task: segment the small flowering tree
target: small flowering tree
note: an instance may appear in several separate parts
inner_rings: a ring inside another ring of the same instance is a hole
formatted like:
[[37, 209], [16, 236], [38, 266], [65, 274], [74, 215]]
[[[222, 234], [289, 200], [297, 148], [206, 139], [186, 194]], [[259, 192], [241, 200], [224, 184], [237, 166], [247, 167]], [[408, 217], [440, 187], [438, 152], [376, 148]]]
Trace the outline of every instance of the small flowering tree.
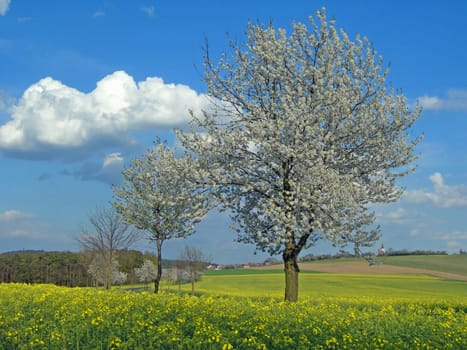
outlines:
[[109, 268], [105, 259], [102, 255], [95, 254], [91, 263], [88, 269], [88, 273], [91, 275], [95, 285], [97, 288], [100, 284], [104, 285], [104, 289], [109, 289], [112, 284], [122, 284], [126, 282], [127, 278], [127, 273], [119, 271], [119, 266], [118, 262], [114, 256], [112, 259]]
[[157, 276], [157, 270], [154, 264], [151, 260], [148, 259], [144, 260], [144, 261], [142, 266], [138, 268], [135, 268], [135, 274], [140, 282], [144, 283], [145, 287], [151, 282], [155, 280]]
[[172, 150], [164, 143], [158, 143], [140, 158], [135, 158], [128, 167], [123, 170], [123, 182], [121, 187], [114, 187], [114, 206], [127, 222], [149, 233], [148, 240], [156, 243], [157, 261], [157, 273], [154, 282], [154, 290], [157, 294], [162, 274], [161, 264], [163, 243], [168, 239], [183, 238], [194, 233], [194, 226], [208, 212], [208, 199], [203, 191], [195, 184], [187, 180], [192, 168], [196, 167], [194, 160], [187, 156], [180, 158], [176, 158]]
[[336, 29], [334, 21], [327, 21], [324, 9], [317, 13], [318, 22], [310, 16], [308, 25], [294, 22], [292, 31], [249, 23], [245, 45], [232, 44], [231, 58], [226, 54], [215, 64], [206, 49], [205, 78], [213, 107], [201, 115], [194, 115], [190, 133], [178, 131], [178, 136], [186, 150], [199, 158], [198, 181], [203, 181], [224, 208], [230, 210], [241, 241], [254, 244], [260, 250], [282, 255], [285, 273], [285, 300], [296, 301], [298, 296], [298, 254], [322, 238], [339, 245], [350, 243], [365, 246], [378, 238], [378, 228], [371, 228], [374, 218], [368, 204], [396, 201], [403, 192], [396, 186], [396, 180], [412, 171], [411, 163], [415, 160], [414, 148], [421, 139], [411, 137], [410, 129], [419, 117], [420, 110], [409, 111], [404, 96], [396, 94], [386, 83], [387, 72], [367, 39], [358, 37], [353, 42], [344, 31]]

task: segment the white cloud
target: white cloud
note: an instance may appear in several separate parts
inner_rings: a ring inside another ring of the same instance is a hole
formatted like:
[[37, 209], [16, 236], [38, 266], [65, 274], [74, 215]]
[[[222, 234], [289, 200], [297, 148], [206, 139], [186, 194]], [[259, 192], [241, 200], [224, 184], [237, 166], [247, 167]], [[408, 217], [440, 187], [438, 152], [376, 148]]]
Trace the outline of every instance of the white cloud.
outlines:
[[143, 81], [136, 83], [133, 78], [123, 71], [117, 71], [101, 79], [94, 90], [88, 93], [77, 90], [49, 77], [43, 79], [29, 87], [15, 106], [11, 108], [11, 120], [0, 126], [0, 150], [28, 158], [52, 158], [55, 151], [68, 151], [79, 149], [92, 148], [94, 153], [99, 145], [132, 144], [131, 132], [159, 128], [166, 128], [186, 124], [190, 117], [188, 110], [191, 109], [198, 113], [209, 105], [205, 95], [199, 94], [188, 86], [180, 84], [167, 84], [159, 77], [150, 77]]
[[100, 170], [95, 179], [111, 185], [116, 185], [120, 184], [122, 176], [121, 173], [123, 169], [124, 163], [124, 159], [120, 153], [111, 153], [106, 156], [103, 161], [102, 166]]
[[9, 0], [0, 0], [0, 15], [5, 15], [8, 10], [9, 6], [11, 1]]
[[140, 9], [144, 12], [148, 15], [148, 16], [153, 17], [155, 13], [155, 7], [153, 6], [144, 6]]
[[103, 168], [108, 168], [117, 166], [121, 167], [123, 164], [123, 158], [121, 154], [122, 153], [111, 153], [106, 156], [103, 161]]
[[417, 99], [419, 103], [423, 108], [428, 110], [433, 109], [439, 109], [441, 105], [441, 101], [438, 97], [430, 96], [423, 96]]
[[453, 89], [447, 91], [446, 96], [442, 97], [430, 96], [423, 96], [418, 98], [419, 104], [426, 110], [446, 110], [463, 111], [467, 111], [467, 90]]
[[445, 208], [462, 207], [467, 207], [467, 185], [450, 186], [446, 185], [441, 174], [437, 172], [429, 178], [433, 184], [433, 190], [431, 191], [416, 190], [412, 191], [408, 191], [404, 194], [404, 198], [410, 202], [417, 203], [431, 202], [436, 206]]
[[101, 11], [97, 11], [93, 13], [92, 17], [95, 18], [105, 16], [105, 12]]
[[8, 210], [1, 213], [0, 214], [0, 222], [10, 222], [25, 219], [29, 219], [33, 217], [30, 215], [17, 210]]

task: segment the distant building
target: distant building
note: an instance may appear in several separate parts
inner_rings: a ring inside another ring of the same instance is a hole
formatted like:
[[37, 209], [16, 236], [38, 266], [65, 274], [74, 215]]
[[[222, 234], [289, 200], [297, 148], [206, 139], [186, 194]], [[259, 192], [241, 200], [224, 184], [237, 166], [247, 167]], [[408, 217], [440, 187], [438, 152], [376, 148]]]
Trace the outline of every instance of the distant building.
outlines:
[[385, 255], [385, 250], [384, 245], [383, 243], [378, 251], [378, 255]]

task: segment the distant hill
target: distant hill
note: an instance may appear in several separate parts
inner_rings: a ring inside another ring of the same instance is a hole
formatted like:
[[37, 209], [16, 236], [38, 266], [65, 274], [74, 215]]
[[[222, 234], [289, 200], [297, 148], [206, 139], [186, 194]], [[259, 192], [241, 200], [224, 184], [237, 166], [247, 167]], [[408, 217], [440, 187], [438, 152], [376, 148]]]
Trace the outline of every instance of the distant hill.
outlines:
[[402, 256], [387, 256], [378, 257], [377, 260], [382, 262], [383, 264], [388, 265], [406, 267], [424, 269], [449, 273], [452, 273], [467, 276], [467, 254], [457, 254], [455, 255], [424, 255]]

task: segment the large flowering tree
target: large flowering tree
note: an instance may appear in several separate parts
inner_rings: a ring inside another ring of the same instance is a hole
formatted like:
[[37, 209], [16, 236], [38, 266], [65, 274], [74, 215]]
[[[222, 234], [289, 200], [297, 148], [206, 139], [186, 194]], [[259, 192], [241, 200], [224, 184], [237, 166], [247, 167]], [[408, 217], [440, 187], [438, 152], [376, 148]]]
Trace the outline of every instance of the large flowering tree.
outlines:
[[324, 9], [317, 12], [317, 20], [309, 17], [309, 25], [294, 22], [292, 31], [254, 24], [248, 24], [245, 44], [231, 44], [231, 58], [225, 53], [217, 63], [210, 58], [207, 49], [205, 79], [213, 104], [212, 109], [200, 115], [194, 115], [190, 133], [179, 131], [178, 135], [186, 150], [197, 156], [201, 166], [197, 174], [199, 181], [206, 184], [224, 207], [230, 210], [242, 241], [256, 244], [258, 249], [274, 254], [282, 254], [285, 272], [285, 300], [294, 301], [298, 298], [298, 257], [300, 252], [320, 239], [326, 239], [338, 244], [353, 242], [361, 246], [367, 245], [378, 238], [378, 229], [370, 229], [374, 216], [368, 204], [394, 201], [400, 197], [401, 191], [396, 184], [397, 178], [413, 170], [410, 165], [415, 159], [414, 148], [421, 138], [410, 136], [410, 129], [419, 116], [420, 110], [409, 111], [404, 96], [397, 94], [386, 85], [387, 70], [382, 67], [382, 61], [365, 38], [350, 39], [343, 30], [337, 30], [333, 21], [327, 21]]

